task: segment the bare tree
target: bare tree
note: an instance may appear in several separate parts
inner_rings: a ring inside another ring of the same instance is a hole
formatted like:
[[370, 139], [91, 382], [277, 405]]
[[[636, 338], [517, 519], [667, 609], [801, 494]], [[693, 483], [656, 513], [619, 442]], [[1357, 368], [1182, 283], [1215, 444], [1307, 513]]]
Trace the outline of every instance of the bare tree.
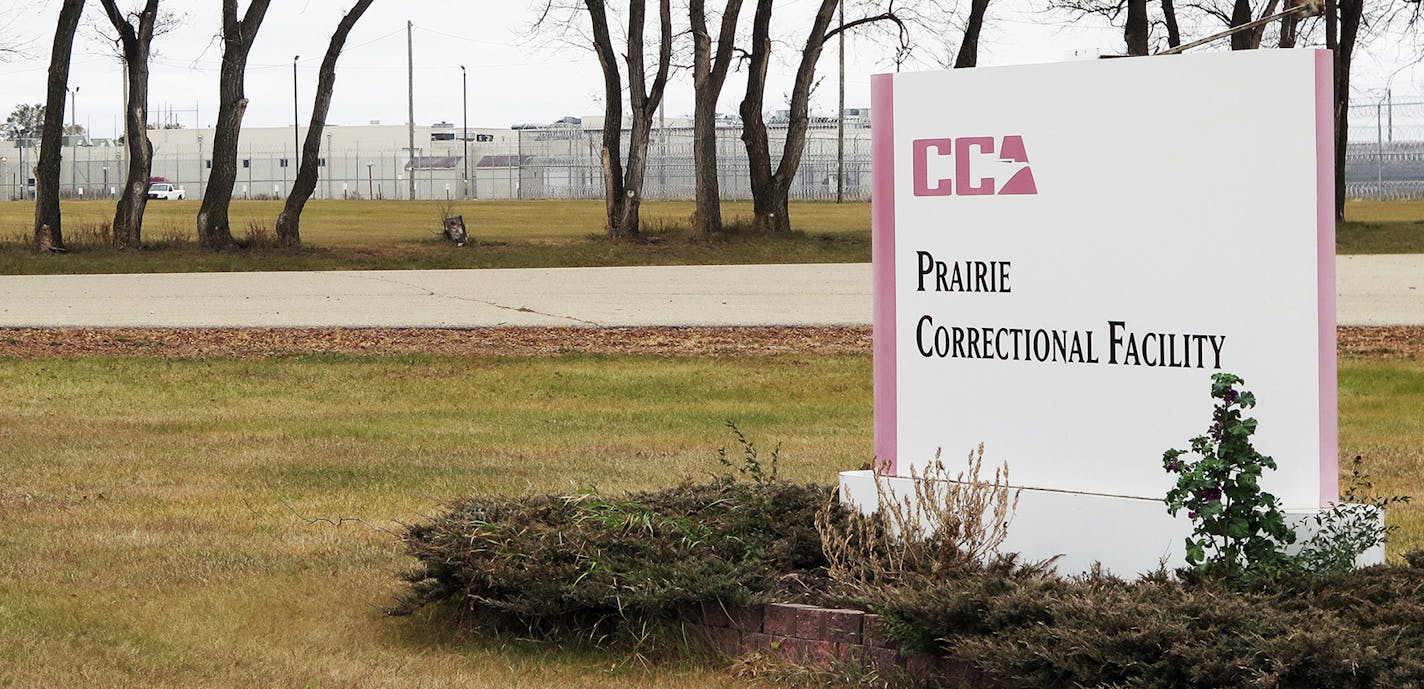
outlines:
[[[1350, 75], [1354, 51], [1358, 39], [1364, 12], [1364, 0], [1338, 0], [1333, 3], [1327, 3], [1327, 12], [1333, 10], [1337, 13], [1327, 17], [1327, 47], [1333, 48], [1335, 155], [1335, 214], [1338, 221], [1344, 221], [1346, 155], [1348, 143]], [[1328, 35], [1335, 32], [1328, 30], [1338, 26], [1338, 44]]]
[[[1293, 48], [1296, 44], [1300, 23], [1300, 17], [1296, 14], [1291, 14], [1281, 19], [1279, 30], [1278, 47], [1284, 49]], [[1286, 0], [1286, 4], [1287, 8], [1293, 7], [1297, 5], [1296, 0]]]
[[119, 199], [112, 228], [114, 246], [119, 249], [138, 249], [141, 244], [141, 231], [147, 200], [147, 191], [152, 165], [153, 149], [147, 134], [149, 67], [150, 49], [157, 21], [159, 0], [149, 0], [131, 21], [113, 0], [100, 0], [110, 22], [118, 35], [117, 43], [124, 63], [128, 98], [125, 107], [125, 144], [129, 161], [124, 190]]
[[803, 43], [791, 95], [787, 128], [782, 154], [776, 168], [772, 168], [767, 129], [763, 114], [767, 73], [771, 58], [771, 24], [774, 0], [757, 0], [752, 23], [751, 46], [746, 92], [740, 106], [743, 128], [742, 139], [748, 153], [755, 224], [768, 232], [790, 233], [789, 192], [804, 150], [809, 124], [809, 100], [815, 81], [815, 69], [824, 45], [839, 32], [875, 22], [889, 22], [898, 28], [902, 49], [907, 45], [905, 24], [895, 13], [893, 4], [884, 12], [847, 22], [843, 28], [829, 29], [839, 0], [820, 0], [809, 31]]
[[[1191, 9], [1218, 21], [1224, 29], [1234, 29], [1275, 14], [1279, 11], [1280, 0], [1268, 0], [1264, 2], [1258, 2], [1259, 12], [1252, 4], [1251, 0], [1230, 0], [1230, 5], [1226, 4], [1226, 0], [1196, 0], [1186, 5]], [[1267, 27], [1263, 25], [1258, 27], [1232, 33], [1230, 37], [1230, 50], [1245, 50], [1260, 49]]]
[[84, 0], [64, 0], [59, 14], [48, 73], [47, 96], [36, 175], [36, 194], [34, 240], [37, 249], [52, 251], [64, 251], [59, 192], [65, 110], [69, 70], [74, 38], [84, 7]]
[[660, 33], [657, 63], [651, 85], [647, 80], [644, 48], [645, 0], [630, 0], [627, 16], [626, 60], [631, 117], [627, 164], [621, 161], [622, 79], [609, 30], [607, 3], [603, 0], [583, 0], [589, 16], [592, 40], [604, 79], [605, 115], [603, 127], [601, 156], [604, 174], [608, 237], [636, 239], [641, 237], [640, 212], [652, 121], [663, 96], [671, 63], [672, 33], [670, 0], [658, 0]]
[[[1150, 54], [1152, 21], [1147, 0], [1060, 0], [1052, 4], [1054, 8], [1068, 12], [1076, 20], [1093, 16], [1100, 17], [1112, 25], [1122, 22], [1125, 52], [1129, 56], [1142, 56]], [[1162, 0], [1163, 23], [1167, 29], [1169, 46], [1174, 47], [1180, 44], [1180, 33], [1178, 28], [1173, 0]]]
[[991, 0], [970, 0], [970, 11], [966, 19], [963, 37], [954, 64], [954, 68], [971, 68], [977, 66], [977, 59], [979, 51], [979, 41], [989, 5]]
[[229, 250], [237, 246], [230, 229], [229, 209], [237, 176], [237, 153], [241, 124], [248, 102], [245, 96], [244, 84], [247, 59], [271, 0], [252, 0], [242, 18], [238, 18], [238, 0], [222, 0], [222, 39], [224, 47], [219, 86], [220, 94], [218, 118], [213, 141], [213, 166], [197, 219], [198, 244], [207, 249], [217, 251]]
[[300, 167], [282, 212], [277, 219], [276, 230], [279, 241], [285, 247], [296, 248], [301, 246], [300, 229], [300, 219], [304, 206], [314, 192], [318, 182], [321, 139], [335, 86], [337, 62], [352, 28], [375, 0], [358, 0], [357, 4], [343, 16], [331, 38], [319, 72], [318, 84], [310, 123], [303, 147]]
[[694, 97], [693, 153], [695, 177], [695, 212], [693, 218], [693, 231], [711, 235], [720, 233], [722, 229], [717, 161], [716, 107], [733, 58], [738, 17], [744, 0], [727, 0], [722, 10], [719, 34], [714, 54], [706, 20], [705, 0], [689, 0], [689, 14], [694, 51], [693, 75]]
[[1169, 48], [1175, 48], [1181, 45], [1181, 35], [1175, 7], [1175, 0], [1161, 0], [1160, 5], [1163, 19], [1162, 22], [1167, 32], [1167, 41]]

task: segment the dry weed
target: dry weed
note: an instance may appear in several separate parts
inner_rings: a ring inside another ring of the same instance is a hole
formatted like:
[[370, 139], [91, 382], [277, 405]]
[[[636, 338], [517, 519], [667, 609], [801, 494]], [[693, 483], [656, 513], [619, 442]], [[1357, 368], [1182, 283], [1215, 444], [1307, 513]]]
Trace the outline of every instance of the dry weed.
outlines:
[[954, 474], [943, 462], [939, 453], [920, 473], [911, 468], [909, 474], [914, 491], [897, 497], [880, 471], [875, 472], [878, 511], [868, 515], [855, 512], [840, 516], [834, 498], [817, 515], [816, 523], [829, 564], [828, 571], [832, 578], [855, 586], [898, 581], [909, 575], [941, 575], [984, 564], [997, 555], [1007, 537], [1009, 524], [1017, 507], [1021, 490], [1010, 488], [1007, 462], [994, 469], [992, 480], [984, 479], [984, 447], [982, 443], [967, 458], [967, 468]]

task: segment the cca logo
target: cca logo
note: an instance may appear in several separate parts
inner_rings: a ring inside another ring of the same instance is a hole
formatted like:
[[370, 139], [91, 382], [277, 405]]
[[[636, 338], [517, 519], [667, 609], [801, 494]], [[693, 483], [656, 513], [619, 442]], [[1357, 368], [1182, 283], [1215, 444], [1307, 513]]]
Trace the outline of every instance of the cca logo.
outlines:
[[[913, 141], [913, 179], [915, 196], [1036, 195], [1037, 190], [1021, 135], [1003, 136], [995, 156], [995, 139], [991, 137], [975, 137], [919, 139]], [[935, 156], [954, 158], [954, 178], [930, 179], [928, 167], [932, 150]], [[999, 175], [974, 178], [971, 173], [971, 165], [977, 161], [982, 166], [994, 166]], [[1009, 176], [1002, 185], [998, 185], [1000, 174]]]

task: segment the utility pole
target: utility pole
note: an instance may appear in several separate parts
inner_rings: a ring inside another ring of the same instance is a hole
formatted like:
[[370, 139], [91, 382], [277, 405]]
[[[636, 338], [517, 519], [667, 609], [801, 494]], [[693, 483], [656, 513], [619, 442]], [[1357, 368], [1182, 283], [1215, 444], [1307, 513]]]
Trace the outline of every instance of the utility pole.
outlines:
[[293, 163], [296, 167], [300, 167], [300, 135], [297, 72], [297, 64], [300, 57], [298, 54], [293, 61], [293, 93], [294, 115], [294, 148]]
[[408, 176], [409, 190], [409, 199], [413, 202], [416, 198], [415, 162], [415, 127], [413, 73], [413, 22], [408, 20], [408, 95], [409, 117], [408, 127], [409, 143], [409, 172]]
[[468, 118], [468, 84], [466, 67], [461, 64], [462, 80], [462, 110], [463, 116], [461, 137], [463, 142], [464, 178], [464, 198], [469, 199], [470, 184], [469, 141]]
[[71, 169], [71, 194], [77, 196], [77, 110], [77, 100], [80, 87], [75, 86], [73, 92], [73, 98], [71, 101], [71, 159], [70, 163]]
[[667, 137], [665, 117], [666, 98], [662, 98], [659, 104], [659, 131], [660, 151], [658, 171], [659, 169], [659, 187], [665, 198], [668, 193], [666, 183], [667, 155]]
[[125, 112], [124, 141], [124, 145], [119, 147], [121, 158], [120, 169], [124, 170], [124, 177], [127, 184], [127, 160], [128, 144], [127, 117], [129, 93], [128, 74], [129, 70], [127, 62], [123, 61], [122, 67], [123, 75], [123, 87], [122, 91], [123, 101], [123, 106], [120, 112]]
[[840, 0], [838, 8], [839, 15], [838, 47], [839, 73], [838, 106], [837, 153], [836, 203], [842, 203], [844, 199], [843, 189], [845, 148], [845, 83], [846, 79], [845, 64], [845, 45], [844, 0]]

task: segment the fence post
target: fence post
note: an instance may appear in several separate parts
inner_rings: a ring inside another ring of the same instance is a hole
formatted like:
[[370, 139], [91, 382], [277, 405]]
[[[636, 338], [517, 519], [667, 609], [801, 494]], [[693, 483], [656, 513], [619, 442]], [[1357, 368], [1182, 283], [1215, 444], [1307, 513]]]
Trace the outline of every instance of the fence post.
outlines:
[[1377, 196], [1378, 200], [1385, 200], [1385, 195], [1382, 176], [1383, 156], [1382, 101], [1376, 104], [1377, 136]]

